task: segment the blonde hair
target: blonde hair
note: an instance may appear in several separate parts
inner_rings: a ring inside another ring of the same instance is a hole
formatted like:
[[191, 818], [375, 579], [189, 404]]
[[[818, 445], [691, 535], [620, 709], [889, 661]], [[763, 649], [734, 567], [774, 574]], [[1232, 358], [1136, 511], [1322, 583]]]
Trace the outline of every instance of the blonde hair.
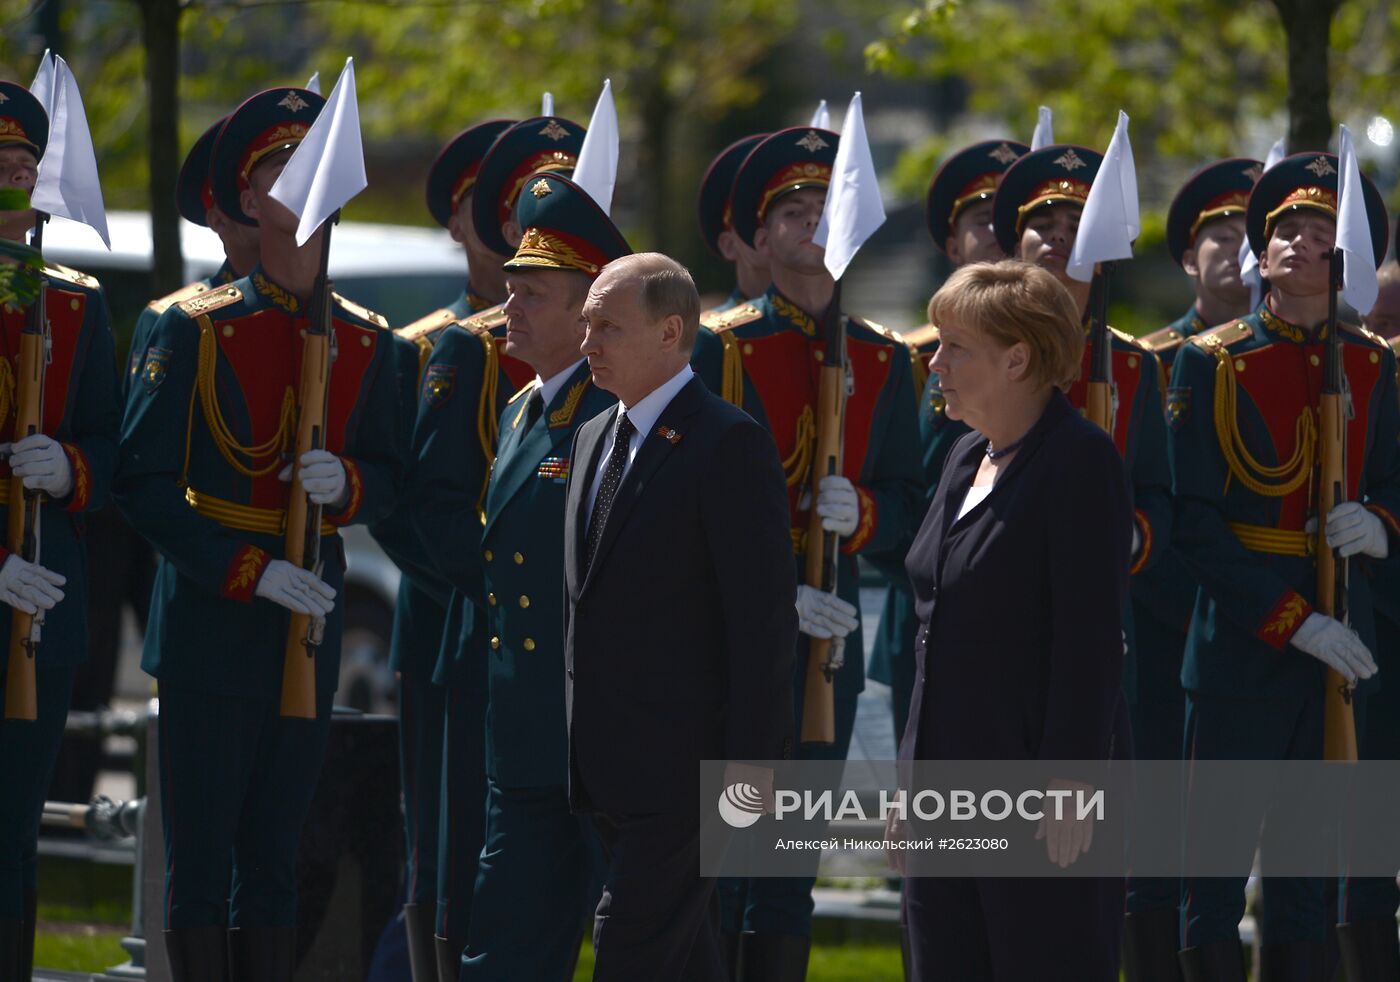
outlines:
[[1064, 286], [1053, 275], [1037, 266], [1017, 259], [997, 262], [978, 262], [958, 268], [930, 300], [927, 312], [932, 325], [954, 325], [975, 330], [1004, 347], [1024, 342], [1030, 351], [1030, 379], [1066, 391], [1080, 375], [1085, 338], [1077, 305]]
[[700, 304], [699, 294], [689, 271], [680, 263], [664, 254], [652, 252], [630, 254], [613, 260], [603, 268], [611, 276], [627, 277], [636, 282], [639, 288], [642, 308], [653, 321], [659, 321], [672, 315], [680, 316], [682, 323], [680, 349], [687, 352], [692, 351], [699, 328]]

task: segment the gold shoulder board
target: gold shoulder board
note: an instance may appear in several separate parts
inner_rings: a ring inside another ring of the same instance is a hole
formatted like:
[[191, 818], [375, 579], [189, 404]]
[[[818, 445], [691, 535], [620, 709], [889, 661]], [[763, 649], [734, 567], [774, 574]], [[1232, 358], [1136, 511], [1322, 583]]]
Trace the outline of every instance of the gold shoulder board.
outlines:
[[506, 323], [506, 316], [503, 309], [504, 305], [500, 304], [468, 317], [460, 322], [462, 327], [475, 333], [492, 330]]
[[1141, 337], [1137, 340], [1145, 346], [1155, 351], [1169, 350], [1177, 346], [1185, 340], [1185, 336], [1177, 329], [1170, 327], [1164, 327]]
[[100, 288], [100, 282], [94, 277], [71, 268], [57, 264], [46, 264], [43, 270], [43, 275], [48, 279], [72, 284], [89, 289], [95, 290]]
[[1193, 336], [1189, 342], [1204, 348], [1208, 348], [1216, 344], [1223, 344], [1227, 346], [1244, 340], [1252, 336], [1253, 332], [1249, 324], [1242, 320], [1238, 320], [1212, 328]]
[[189, 316], [194, 317], [211, 313], [241, 300], [241, 293], [235, 285], [229, 285], [217, 289], [208, 291], [178, 303], [179, 308]]
[[713, 332], [720, 333], [762, 319], [763, 312], [753, 305], [748, 303], [744, 303], [730, 309], [718, 312], [711, 312], [701, 316], [701, 324]]
[[415, 341], [419, 338], [442, 328], [457, 320], [447, 308], [441, 308], [436, 311], [398, 329], [395, 333], [408, 340]]
[[940, 333], [937, 327], [931, 324], [926, 324], [903, 333], [903, 340], [908, 344], [917, 348], [921, 348], [925, 345], [938, 341], [940, 337]]
[[1363, 338], [1382, 348], [1389, 346], [1389, 343], [1384, 339], [1364, 326], [1354, 324], [1347, 322], [1342, 322], [1340, 325], [1342, 329], [1352, 334]]
[[368, 321], [381, 328], [389, 329], [388, 320], [381, 315], [346, 298], [338, 293], [332, 292], [333, 301], [355, 316]]
[[146, 307], [158, 314], [163, 313], [171, 306], [209, 291], [209, 286], [201, 280], [193, 282], [165, 296], [150, 302]]

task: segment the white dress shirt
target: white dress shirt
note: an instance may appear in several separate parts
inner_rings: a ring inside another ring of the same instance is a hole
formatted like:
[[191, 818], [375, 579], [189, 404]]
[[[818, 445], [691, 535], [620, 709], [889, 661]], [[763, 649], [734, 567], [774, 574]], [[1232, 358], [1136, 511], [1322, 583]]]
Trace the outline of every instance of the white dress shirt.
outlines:
[[[627, 471], [631, 466], [642, 443], [655, 427], [661, 414], [679, 392], [695, 376], [692, 368], [687, 363], [676, 375], [655, 389], [631, 407], [620, 404], [621, 409], [635, 428], [630, 440], [627, 461], [623, 474], [624, 480]], [[613, 448], [616, 434], [615, 422], [605, 439], [588, 495], [587, 518], [591, 519], [598, 488]]]
[[536, 381], [540, 383], [539, 391], [542, 399], [542, 406], [547, 407], [552, 401], [566, 382], [586, 359], [580, 358], [566, 369], [552, 376], [548, 380], [543, 379], [537, 374]]

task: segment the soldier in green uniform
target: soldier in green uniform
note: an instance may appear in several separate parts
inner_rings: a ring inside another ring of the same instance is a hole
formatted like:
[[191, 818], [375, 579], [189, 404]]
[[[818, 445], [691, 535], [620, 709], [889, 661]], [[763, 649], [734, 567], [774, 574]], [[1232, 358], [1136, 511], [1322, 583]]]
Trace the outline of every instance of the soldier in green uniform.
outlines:
[[[1314, 610], [1316, 534], [1308, 531], [1317, 516], [1318, 413], [1328, 328], [1329, 256], [1335, 240], [1338, 185], [1337, 157], [1308, 152], [1287, 158], [1260, 176], [1245, 211], [1249, 241], [1272, 288], [1253, 315], [1200, 333], [1178, 350], [1168, 395], [1176, 517], [1173, 542], [1200, 583], [1181, 673], [1186, 695], [1185, 742], [1188, 759], [1317, 759], [1322, 756], [1325, 670], [1330, 667], [1349, 680], [1367, 679], [1375, 672], [1372, 585], [1366, 566], [1400, 549], [1400, 405], [1397, 401], [1395, 356], [1384, 342], [1351, 324], [1339, 327], [1344, 370], [1350, 390], [1345, 501], [1321, 517], [1328, 546], [1344, 557], [1372, 557], [1352, 566], [1347, 601], [1352, 627]], [[1322, 878], [1265, 878], [1259, 978], [1310, 979], [1323, 977], [1329, 924]], [[1182, 886], [1182, 964], [1187, 980], [1244, 979], [1237, 927], [1244, 910], [1244, 872], [1234, 878], [1186, 876]], [[1377, 261], [1387, 248], [1384, 208], [1374, 186], [1362, 180]], [[1188, 794], [1185, 806], [1188, 857], [1200, 804]], [[1237, 816], [1242, 829], [1258, 830], [1262, 814]], [[1254, 847], [1252, 834], [1239, 859], [1247, 871]], [[1362, 717], [1367, 684], [1362, 682], [1354, 700]], [[1267, 858], [1270, 833], [1266, 822], [1260, 847]]]
[[702, 179], [698, 199], [698, 222], [702, 238], [707, 246], [716, 256], [733, 265], [735, 273], [735, 286], [724, 301], [702, 315], [719, 313], [738, 305], [748, 299], [760, 296], [768, 287], [770, 278], [767, 264], [752, 247], [735, 234], [732, 225], [731, 209], [733, 180], [747, 154], [769, 134], [753, 134], [735, 141], [714, 158]]
[[[35, 660], [36, 719], [0, 719], [0, 770], [5, 783], [0, 799], [0, 978], [30, 979], [37, 901], [37, 839], [45, 794], [64, 730], [75, 671], [87, 656], [87, 568], [81, 533], [84, 516], [105, 502], [115, 464], [120, 412], [116, 364], [108, 312], [100, 285], [94, 278], [64, 267], [45, 266], [41, 279], [51, 344], [45, 383], [42, 431], [26, 436], [13, 432], [20, 342], [28, 307], [0, 309], [4, 348], [0, 368], [0, 512], [8, 521], [13, 476], [21, 478], [26, 491], [39, 492], [39, 563], [30, 563], [0, 547], [0, 696], [4, 694], [10, 647], [11, 608], [45, 615]], [[49, 120], [38, 100], [15, 82], [0, 81], [0, 185], [32, 192], [48, 138]], [[0, 211], [0, 238], [21, 244], [37, 222], [34, 210]]]
[[573, 182], [555, 173], [529, 177], [517, 213], [524, 235], [516, 255], [507, 264], [507, 351], [536, 369], [536, 378], [516, 394], [499, 419], [500, 445], [487, 490], [481, 539], [488, 653], [487, 772], [489, 782], [486, 844], [481, 856], [461, 980], [570, 978], [582, 931], [598, 902], [605, 865], [593, 821], [570, 812], [564, 686], [563, 612], [564, 501], [573, 437], [580, 425], [616, 403], [615, 397], [594, 385], [579, 346], [583, 337], [582, 307], [590, 285], [607, 262], [631, 252], [624, 238], [594, 201]]
[[[941, 166], [927, 191], [925, 217], [933, 242], [954, 266], [1006, 258], [993, 229], [993, 199], [1003, 172], [1030, 148], [1016, 141], [994, 140], [973, 144], [954, 153]], [[868, 666], [868, 677], [891, 686], [895, 744], [903, 737], [915, 673], [914, 645], [918, 624], [901, 554], [891, 563], [879, 564], [890, 580]], [[911, 351], [915, 391], [921, 394], [918, 412], [926, 505], [936, 490], [948, 450], [967, 429], [963, 423], [947, 419], [939, 379], [927, 367], [940, 342], [936, 325], [927, 324], [901, 335]]]
[[[907, 543], [921, 515], [922, 486], [917, 463], [917, 423], [909, 351], [895, 333], [854, 317], [847, 318], [847, 361], [852, 381], [845, 408], [843, 474], [823, 477], [815, 487], [811, 471], [818, 370], [825, 353], [817, 324], [833, 296], [835, 285], [812, 238], [822, 212], [838, 140], [837, 134], [813, 128], [782, 129], [759, 143], [741, 165], [733, 188], [732, 223], [737, 235], [768, 261], [773, 283], [763, 295], [708, 319], [707, 325], [741, 358], [745, 384], [751, 385], [779, 451], [788, 480], [796, 576], [805, 561], [805, 536], [812, 507], [822, 516], [825, 528], [841, 536], [838, 597], [804, 585], [798, 588], [799, 626], [810, 637], [844, 637], [845, 665], [835, 673], [835, 744], [804, 746], [799, 755], [807, 759], [844, 760], [851, 736], [857, 698], [865, 683], [859, 612], [856, 555], [891, 553]], [[743, 976], [787, 982], [804, 978], [810, 942], [813, 878], [749, 879], [740, 896], [722, 897], [727, 926], [742, 925], [740, 958]], [[802, 644], [794, 691], [800, 725], [807, 658]]]
[[[470, 925], [473, 893], [485, 831], [486, 774], [485, 770], [486, 656], [479, 538], [487, 479], [498, 441], [497, 421], [511, 395], [535, 376], [532, 368], [505, 352], [506, 317], [501, 303], [462, 316], [447, 308], [404, 331], [416, 337], [435, 331], [438, 337], [422, 370], [412, 448], [412, 519], [431, 570], [451, 591], [431, 681], [444, 688], [435, 925], [439, 980], [456, 980]], [[576, 123], [557, 117], [537, 117], [503, 127], [492, 141], [470, 179], [451, 167], [440, 167], [433, 185], [459, 195], [452, 212], [439, 203], [430, 206], [440, 221], [445, 217], [468, 253], [472, 286], [458, 302], [459, 307], [476, 307], [481, 290], [488, 290], [492, 301], [506, 298], [502, 269], [521, 233], [513, 214], [529, 176], [537, 170], [569, 171], [576, 161], [585, 133]], [[441, 203], [442, 193], [430, 193], [430, 199]]]
[[[1258, 160], [1233, 158], [1214, 162], [1196, 172], [1175, 196], [1167, 214], [1167, 243], [1170, 254], [1194, 284], [1195, 298], [1190, 308], [1173, 323], [1142, 338], [1169, 371], [1181, 344], [1207, 328], [1249, 314], [1250, 289], [1240, 278], [1239, 252], [1245, 240], [1245, 210], [1250, 193], [1263, 168]], [[1179, 759], [1183, 753], [1184, 697], [1180, 684], [1181, 662], [1197, 590], [1196, 580], [1179, 554], [1168, 545], [1156, 564], [1134, 577], [1131, 586], [1136, 648], [1137, 683], [1129, 707], [1136, 758], [1156, 760]], [[1180, 978], [1178, 960], [1180, 883], [1175, 879], [1129, 879], [1124, 932], [1123, 966], [1127, 982]]]
[[[450, 325], [457, 324], [502, 298], [503, 283], [490, 254], [484, 251], [470, 221], [471, 198], [481, 162], [496, 137], [512, 124], [498, 119], [467, 128], [446, 144], [429, 171], [426, 193], [428, 212], [463, 247], [472, 279], [453, 303], [395, 331], [402, 418], [401, 445], [405, 458], [405, 493], [389, 518], [372, 526], [371, 533], [401, 570], [391, 642], [390, 667], [399, 675], [400, 759], [406, 838], [405, 923], [414, 982], [434, 982], [438, 976], [435, 939], [440, 832], [465, 854], [480, 850], [480, 823], [463, 822], [441, 829], [441, 794], [447, 695], [471, 698], [461, 687], [448, 688], [434, 683], [433, 676], [442, 642], [451, 588], [436, 572], [410, 519], [415, 505], [411, 444], [423, 371], [435, 345]], [[469, 714], [469, 706], [453, 706], [452, 715]]]
[[[324, 104], [307, 89], [277, 88], [254, 95], [229, 117], [215, 144], [210, 178], [218, 207], [233, 220], [258, 224], [261, 260], [248, 277], [169, 307], [152, 331], [144, 365], [128, 396], [114, 492], [132, 525], [151, 541], [161, 556], [142, 664], [160, 686], [159, 759], [166, 874], [162, 906], [174, 979], [289, 980], [295, 957], [297, 843], [321, 766], [339, 668], [345, 558], [339, 527], [378, 520], [390, 511], [400, 489], [394, 342], [382, 318], [334, 294], [330, 319], [337, 350], [329, 382], [324, 449], [305, 453], [294, 463], [310, 501], [323, 507], [320, 577], [282, 559], [303, 341], [325, 228], [297, 247], [297, 218], [268, 193]], [[324, 640], [316, 661], [316, 717], [307, 719], [280, 716], [282, 666], [290, 611], [325, 618]]]

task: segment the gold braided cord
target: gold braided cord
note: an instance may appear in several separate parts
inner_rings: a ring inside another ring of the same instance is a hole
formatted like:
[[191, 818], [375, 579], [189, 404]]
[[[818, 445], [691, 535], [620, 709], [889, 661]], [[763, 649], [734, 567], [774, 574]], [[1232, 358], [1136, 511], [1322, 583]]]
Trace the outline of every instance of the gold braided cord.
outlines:
[[[296, 414], [295, 394], [290, 386], [285, 389], [277, 431], [267, 440], [257, 445], [244, 446], [239, 443], [225, 421], [218, 401], [215, 383], [217, 356], [217, 343], [212, 323], [206, 315], [199, 319], [201, 333], [198, 353], [197, 390], [206, 425], [217, 448], [228, 464], [240, 474], [249, 478], [265, 477], [283, 465], [281, 454], [295, 438]], [[256, 461], [267, 458], [267, 463], [256, 467]], [[238, 457], [246, 458], [250, 463], [244, 464]]]
[[0, 423], [7, 422], [16, 408], [16, 380], [13, 368], [8, 357], [0, 357]]
[[[495, 409], [499, 382], [499, 358], [495, 340], [489, 331], [483, 330], [477, 335], [483, 346], [484, 360], [483, 377], [478, 416], [478, 433], [485, 458], [489, 465], [496, 456], [499, 436], [499, 420]], [[491, 467], [488, 466], [477, 503], [478, 513], [484, 523], [484, 502], [489, 484]]]
[[1314, 462], [1318, 436], [1316, 419], [1310, 406], [1304, 406], [1295, 425], [1295, 450], [1288, 462], [1275, 466], [1262, 465], [1250, 452], [1239, 431], [1237, 412], [1237, 382], [1233, 362], [1224, 344], [1214, 337], [1207, 337], [1207, 344], [1217, 360], [1214, 418], [1219, 445], [1232, 475], [1252, 492], [1267, 497], [1284, 497], [1299, 488], [1309, 477]]
[[742, 407], [743, 397], [743, 372], [741, 356], [737, 339], [729, 332], [718, 332], [722, 348], [721, 397], [733, 405]]
[[1251, 551], [1279, 555], [1306, 557], [1315, 555], [1316, 536], [1308, 533], [1240, 523], [1230, 523], [1230, 528], [1245, 548]]
[[805, 479], [811, 466], [816, 433], [815, 424], [815, 416], [813, 408], [809, 405], [804, 407], [798, 419], [796, 429], [796, 445], [793, 452], [782, 464], [788, 487], [793, 487]]

